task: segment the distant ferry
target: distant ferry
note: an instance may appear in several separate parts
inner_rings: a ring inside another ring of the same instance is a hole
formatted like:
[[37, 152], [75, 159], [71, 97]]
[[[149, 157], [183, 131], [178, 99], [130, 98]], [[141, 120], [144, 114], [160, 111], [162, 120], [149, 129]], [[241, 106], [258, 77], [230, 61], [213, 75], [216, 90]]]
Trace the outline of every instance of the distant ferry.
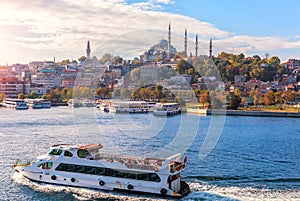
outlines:
[[25, 100], [29, 105], [31, 108], [35, 109], [50, 108], [51, 108], [51, 102], [49, 100], [41, 99], [25, 99]]
[[99, 144], [77, 145], [60, 144], [52, 146], [47, 154], [37, 157], [38, 161], [25, 164], [14, 164], [14, 169], [19, 172], [25, 177], [31, 180], [39, 182], [62, 185], [108, 190], [122, 190], [157, 194], [180, 197], [186, 195], [190, 192], [189, 186], [186, 182], [181, 180], [180, 172], [186, 167], [187, 157], [180, 161], [181, 155], [177, 154], [166, 159], [132, 157], [108, 154], [99, 152], [103, 145]]
[[121, 101], [119, 102], [112, 102], [112, 104], [109, 109], [110, 112], [115, 113], [146, 113], [150, 112], [153, 107], [154, 107], [154, 103], [150, 102], [142, 101]]
[[27, 110], [29, 108], [28, 104], [23, 100], [25, 99], [19, 99], [5, 98], [3, 101], [2, 105], [3, 107], [12, 108], [19, 110]]
[[174, 115], [182, 113], [181, 112], [180, 104], [178, 103], [157, 103], [154, 107], [153, 113], [154, 115], [167, 116]]

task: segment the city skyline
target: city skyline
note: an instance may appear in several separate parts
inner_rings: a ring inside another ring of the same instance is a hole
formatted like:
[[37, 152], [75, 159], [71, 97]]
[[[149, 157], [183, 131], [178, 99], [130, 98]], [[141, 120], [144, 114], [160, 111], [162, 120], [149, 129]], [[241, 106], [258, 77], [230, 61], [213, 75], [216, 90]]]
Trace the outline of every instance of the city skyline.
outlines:
[[283, 1], [275, 1], [271, 4], [255, 0], [245, 6], [245, 2], [236, 2], [231, 0], [224, 2], [209, 2], [192, 0], [188, 1], [158, 0], [139, 1], [135, 0], [84, 1], [76, 2], [66, 0], [52, 2], [42, 1], [27, 3], [20, 1], [6, 2], [1, 0], [0, 17], [0, 50], [1, 54], [0, 65], [19, 63], [28, 63], [35, 60], [51, 60], [55, 57], [57, 61], [64, 59], [76, 59], [85, 54], [86, 42], [90, 40], [92, 49], [91, 56], [101, 57], [101, 55], [112, 50], [114, 54], [118, 54], [125, 58], [139, 55], [161, 39], [167, 39], [168, 24], [171, 23], [172, 29], [172, 44], [180, 51], [184, 51], [184, 32], [187, 28], [188, 38], [188, 55], [195, 52], [194, 40], [197, 33], [199, 44], [199, 54], [208, 54], [210, 37], [214, 39], [213, 55], [216, 55], [223, 51], [236, 54], [243, 53], [248, 56], [256, 54], [263, 57], [266, 52], [273, 56], [278, 56], [283, 63], [289, 58], [300, 58], [300, 29], [295, 25], [299, 15], [296, 9], [300, 3], [294, 0]]

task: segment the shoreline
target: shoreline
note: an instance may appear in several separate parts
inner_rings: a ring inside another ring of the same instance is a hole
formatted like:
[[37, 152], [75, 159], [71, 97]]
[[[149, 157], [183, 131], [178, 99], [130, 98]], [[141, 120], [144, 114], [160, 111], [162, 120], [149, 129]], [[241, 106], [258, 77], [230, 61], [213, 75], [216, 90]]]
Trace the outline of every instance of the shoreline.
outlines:
[[285, 117], [296, 118], [300, 118], [300, 112], [293, 112], [269, 111], [258, 111], [234, 110], [228, 110], [210, 109], [208, 110], [202, 109], [197, 112], [197, 110], [189, 111], [190, 110], [186, 111], [189, 113], [193, 113], [205, 115], [218, 115], [237, 116], [249, 116], [268, 117]]

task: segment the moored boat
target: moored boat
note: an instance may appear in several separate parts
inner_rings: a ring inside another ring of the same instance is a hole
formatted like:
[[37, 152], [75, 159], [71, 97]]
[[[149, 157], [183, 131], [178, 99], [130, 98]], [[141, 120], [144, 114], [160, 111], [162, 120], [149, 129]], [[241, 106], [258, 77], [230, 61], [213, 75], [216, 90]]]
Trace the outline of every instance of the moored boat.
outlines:
[[109, 111], [113, 113], [146, 113], [150, 112], [154, 105], [152, 103], [144, 101], [115, 101], [117, 102], [112, 102], [111, 107], [110, 105]]
[[166, 159], [152, 158], [145, 158], [114, 155], [101, 152], [102, 145], [98, 144], [78, 145], [72, 145], [63, 144], [52, 146], [47, 154], [37, 157], [38, 161], [30, 163], [20, 164], [15, 164], [13, 168], [27, 178], [34, 181], [62, 185], [108, 190], [124, 190], [136, 192], [140, 192], [158, 194], [172, 196], [184, 196], [190, 192], [189, 184], [181, 180], [180, 172], [186, 167], [187, 157], [180, 161], [181, 155], [177, 154]]
[[154, 106], [153, 113], [155, 115], [163, 116], [167, 116], [174, 115], [182, 113], [181, 112], [180, 104], [178, 103], [158, 103]]
[[18, 110], [27, 110], [29, 108], [28, 104], [23, 100], [25, 99], [19, 99], [5, 98], [3, 101], [2, 106], [9, 108], [12, 108]]

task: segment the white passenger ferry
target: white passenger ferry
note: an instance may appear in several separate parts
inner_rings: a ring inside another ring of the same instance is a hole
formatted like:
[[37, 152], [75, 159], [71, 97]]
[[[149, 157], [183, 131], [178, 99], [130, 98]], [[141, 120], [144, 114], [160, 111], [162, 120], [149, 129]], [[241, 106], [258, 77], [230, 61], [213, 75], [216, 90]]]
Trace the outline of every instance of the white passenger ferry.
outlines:
[[109, 109], [110, 112], [115, 113], [148, 113], [154, 107], [154, 103], [143, 101], [122, 101], [118, 102], [112, 102], [112, 104]]
[[3, 101], [2, 106], [4, 107], [11, 108], [19, 110], [27, 110], [29, 108], [28, 104], [23, 100], [25, 99], [19, 99], [5, 98]]
[[29, 105], [31, 108], [36, 109], [51, 108], [51, 102], [49, 100], [41, 99], [25, 99], [25, 100]]
[[190, 189], [188, 184], [181, 180], [180, 172], [185, 166], [187, 159], [185, 156], [183, 161], [179, 161], [181, 157], [180, 153], [166, 159], [131, 157], [107, 154], [100, 151], [102, 147], [100, 144], [76, 145], [61, 144], [52, 146], [47, 154], [37, 157], [38, 161], [26, 164], [14, 164], [14, 169], [19, 172], [25, 177], [34, 181], [62, 185], [99, 189], [108, 190], [122, 190], [157, 194], [180, 197], [189, 193]]
[[178, 103], [158, 103], [154, 106], [153, 113], [155, 115], [166, 116], [180, 114], [181, 112], [180, 104]]

